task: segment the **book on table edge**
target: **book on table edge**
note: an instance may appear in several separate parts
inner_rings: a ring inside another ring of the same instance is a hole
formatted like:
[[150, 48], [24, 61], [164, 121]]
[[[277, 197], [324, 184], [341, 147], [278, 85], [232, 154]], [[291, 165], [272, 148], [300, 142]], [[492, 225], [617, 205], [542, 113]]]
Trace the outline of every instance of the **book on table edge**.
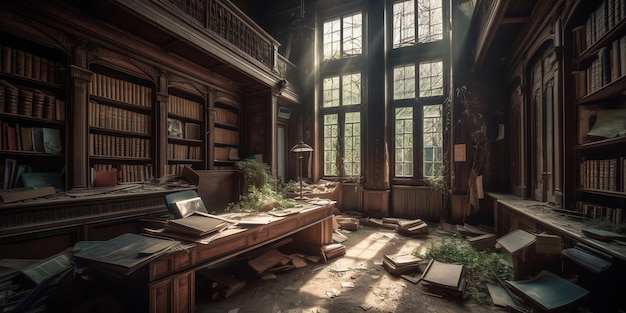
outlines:
[[52, 187], [42, 187], [37, 189], [33, 188], [15, 188], [7, 190], [0, 192], [0, 197], [3, 203], [10, 203], [30, 199], [52, 195], [56, 193], [55, 189]]
[[166, 253], [181, 243], [175, 240], [158, 238], [131, 233], [126, 233], [106, 241], [90, 249], [82, 250], [74, 254], [74, 258], [80, 263], [84, 263], [85, 265], [98, 268], [116, 274], [128, 275], [158, 256]]
[[169, 220], [165, 226], [166, 229], [176, 232], [180, 232], [191, 235], [200, 236], [205, 236], [209, 234], [220, 230], [228, 226], [229, 223], [221, 219], [215, 218], [208, 216], [194, 214], [183, 218]]

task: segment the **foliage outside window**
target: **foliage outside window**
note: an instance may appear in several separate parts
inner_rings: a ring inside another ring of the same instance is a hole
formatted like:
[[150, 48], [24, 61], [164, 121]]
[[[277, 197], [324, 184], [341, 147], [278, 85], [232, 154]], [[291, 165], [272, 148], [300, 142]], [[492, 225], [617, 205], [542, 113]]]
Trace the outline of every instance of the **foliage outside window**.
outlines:
[[392, 45], [394, 49], [411, 46], [415, 45], [417, 36], [417, 42], [422, 43], [434, 42], [443, 38], [443, 13], [441, 0], [410, 0], [408, 1], [398, 1], [393, 4], [393, 8]]
[[363, 21], [361, 12], [341, 17], [330, 20], [323, 23], [323, 32], [322, 37], [323, 60], [330, 60], [362, 54], [363, 44]]
[[360, 176], [361, 168], [361, 115], [360, 111], [361, 97], [361, 73], [350, 73], [341, 75], [324, 78], [322, 86], [323, 142], [323, 165], [323, 176]]
[[[394, 119], [395, 177], [406, 178], [424, 178], [440, 176], [443, 170], [443, 108], [441, 96], [443, 95], [443, 62], [439, 60], [434, 60], [405, 65], [397, 65], [393, 70]], [[416, 90], [419, 97], [415, 98]], [[419, 168], [419, 172], [414, 171]]]

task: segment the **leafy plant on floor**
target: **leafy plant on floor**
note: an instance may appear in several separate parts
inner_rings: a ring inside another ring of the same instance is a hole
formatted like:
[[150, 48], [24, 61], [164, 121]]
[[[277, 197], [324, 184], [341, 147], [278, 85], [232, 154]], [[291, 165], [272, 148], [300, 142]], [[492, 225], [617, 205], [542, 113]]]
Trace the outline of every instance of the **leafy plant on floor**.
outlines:
[[448, 238], [444, 238], [439, 242], [428, 248], [424, 255], [416, 254], [416, 256], [425, 259], [434, 259], [442, 263], [460, 264], [464, 265], [467, 284], [465, 292], [469, 297], [469, 301], [480, 304], [490, 304], [491, 302], [487, 287], [487, 283], [498, 284], [497, 278], [492, 274], [494, 273], [503, 281], [513, 279], [513, 272], [511, 267], [505, 264], [511, 264], [511, 258], [510, 254], [482, 251], [477, 251], [465, 240], [458, 235]]
[[286, 198], [284, 193], [278, 191], [276, 181], [272, 175], [271, 168], [267, 164], [259, 162], [255, 160], [243, 160], [235, 163], [235, 168], [243, 173], [244, 182], [246, 189], [238, 202], [232, 202], [227, 206], [226, 211], [233, 212], [257, 212], [294, 207], [295, 204], [293, 200]]

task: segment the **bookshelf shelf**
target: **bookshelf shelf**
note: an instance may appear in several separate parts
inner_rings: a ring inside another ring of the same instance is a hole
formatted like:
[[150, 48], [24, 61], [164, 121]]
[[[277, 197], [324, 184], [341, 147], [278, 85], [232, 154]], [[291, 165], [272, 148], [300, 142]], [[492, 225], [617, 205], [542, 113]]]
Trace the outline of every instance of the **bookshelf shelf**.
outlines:
[[626, 199], [626, 192], [609, 191], [597, 189], [580, 188], [578, 191], [584, 193], [599, 195], [614, 197], [622, 198]]
[[597, 56], [597, 52], [600, 48], [609, 44], [616, 39], [619, 39], [626, 31], [626, 18], [605, 33], [602, 37], [597, 40], [580, 54], [576, 58], [576, 63], [582, 63], [588, 59], [592, 58]]
[[135, 137], [144, 138], [149, 138], [152, 136], [147, 134], [129, 131], [115, 130], [104, 128], [94, 127], [90, 127], [90, 132], [93, 133], [111, 135], [127, 137], [131, 136]]
[[577, 105], [581, 105], [593, 103], [605, 100], [607, 98], [609, 98], [617, 93], [620, 93], [626, 89], [626, 74], [617, 80], [609, 83], [598, 90], [586, 95], [580, 99], [579, 98], [576, 102]]
[[[615, 208], [624, 208], [626, 197], [626, 137], [620, 135], [620, 130], [610, 127], [612, 120], [626, 114], [625, 94], [626, 86], [626, 20], [623, 8], [616, 11], [615, 1], [606, 0], [594, 2], [578, 2], [572, 17], [565, 26], [566, 34], [572, 34], [566, 40], [565, 45], [571, 47], [574, 54], [571, 59], [571, 68], [574, 72], [574, 78], [570, 88], [574, 106], [576, 107], [578, 125], [573, 147], [576, 154], [577, 180], [573, 189], [575, 196], [574, 200], [577, 209], [586, 214], [591, 210], [595, 213], [602, 212], [601, 217], [608, 216]], [[599, 140], [586, 142], [594, 138]]]
[[204, 121], [206, 101], [203, 95], [198, 94], [172, 87], [169, 90], [169, 94], [167, 108], [167, 118], [168, 122], [167, 131], [167, 163], [165, 175], [181, 174], [184, 166], [192, 167], [193, 164], [198, 168], [202, 168], [206, 167], [204, 160], [205, 151], [206, 125]]
[[[65, 111], [67, 72], [68, 55], [64, 52], [23, 39], [0, 33], [0, 132], [2, 136], [0, 140], [0, 160], [3, 160], [3, 173], [1, 182], [3, 190], [23, 187], [18, 175], [22, 172], [49, 172], [62, 173], [66, 165], [67, 153]], [[60, 177], [63, 187], [66, 187], [65, 177]]]
[[[99, 64], [90, 69], [95, 72], [89, 85], [88, 119], [89, 133], [88, 137], [90, 166], [92, 175], [96, 175], [99, 171], [117, 171], [116, 184], [148, 182], [154, 175], [153, 170], [155, 165], [153, 149], [155, 145], [153, 113], [153, 88], [151, 83], [122, 72], [108, 68]], [[91, 182], [96, 181], [96, 176], [91, 176]]]
[[0, 149], [0, 153], [7, 156], [26, 157], [31, 157], [52, 158], [65, 158], [65, 155], [62, 153], [48, 153], [44, 152], [26, 151], [1, 150]]

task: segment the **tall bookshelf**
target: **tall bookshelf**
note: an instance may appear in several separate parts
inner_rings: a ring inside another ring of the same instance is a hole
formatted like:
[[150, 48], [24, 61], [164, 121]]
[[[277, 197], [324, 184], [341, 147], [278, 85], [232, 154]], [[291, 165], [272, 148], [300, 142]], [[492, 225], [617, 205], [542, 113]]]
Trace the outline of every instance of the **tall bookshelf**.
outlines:
[[3, 176], [0, 180], [3, 189], [10, 189], [24, 186], [20, 174], [24, 172], [49, 173], [48, 176], [54, 179], [57, 188], [65, 188], [66, 150], [66, 139], [65, 108], [67, 73], [66, 69], [68, 57], [64, 52], [6, 34], [0, 33], [0, 158]]
[[203, 98], [174, 89], [170, 89], [168, 100], [168, 123], [167, 131], [168, 135], [167, 152], [167, 175], [180, 174], [184, 166], [200, 169], [204, 168], [205, 140], [205, 125], [203, 121], [205, 102]]
[[220, 170], [234, 169], [234, 163], [240, 159], [240, 112], [239, 108], [227, 103], [220, 102], [216, 102], [214, 106], [215, 110], [214, 137], [214, 158], [213, 169]]
[[623, 93], [626, 87], [626, 0], [606, 0], [595, 2], [579, 1], [566, 27], [566, 32], [570, 40], [567, 46], [572, 48], [572, 85], [570, 98], [576, 107], [578, 126], [577, 136], [574, 143], [577, 164], [576, 209], [599, 221], [613, 223], [623, 222], [625, 217], [621, 216], [626, 206], [626, 132], [622, 129], [626, 119], [626, 101]]
[[119, 184], [128, 183], [147, 182], [152, 180], [154, 176], [153, 127], [153, 86], [148, 82], [115, 70], [94, 64], [91, 69], [95, 73], [89, 87], [89, 160], [92, 173], [91, 181], [95, 182], [101, 172], [107, 172], [116, 171], [116, 179]]

